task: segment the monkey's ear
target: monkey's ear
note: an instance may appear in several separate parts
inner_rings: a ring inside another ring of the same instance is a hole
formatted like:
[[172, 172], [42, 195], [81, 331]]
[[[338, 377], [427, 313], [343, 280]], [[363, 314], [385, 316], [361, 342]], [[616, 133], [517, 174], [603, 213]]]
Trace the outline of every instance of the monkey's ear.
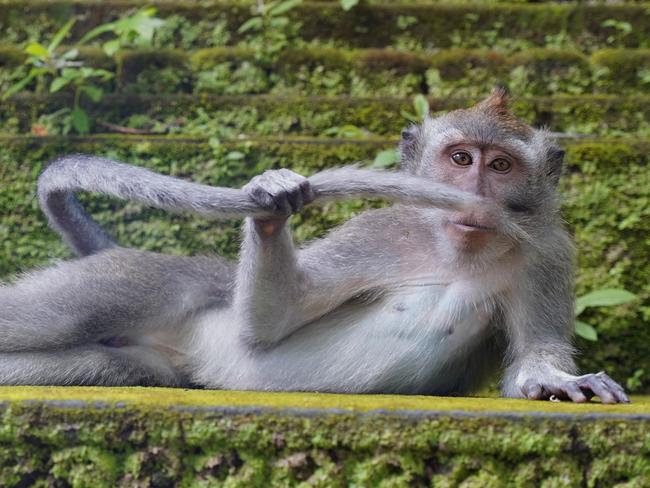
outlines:
[[420, 130], [420, 126], [416, 125], [412, 125], [402, 131], [401, 136], [401, 140], [399, 148], [400, 152], [401, 165], [403, 169], [415, 169], [418, 150]]
[[564, 162], [565, 150], [554, 148], [549, 151], [548, 160], [547, 158], [548, 164], [547, 176], [555, 186], [557, 184], [562, 173]]

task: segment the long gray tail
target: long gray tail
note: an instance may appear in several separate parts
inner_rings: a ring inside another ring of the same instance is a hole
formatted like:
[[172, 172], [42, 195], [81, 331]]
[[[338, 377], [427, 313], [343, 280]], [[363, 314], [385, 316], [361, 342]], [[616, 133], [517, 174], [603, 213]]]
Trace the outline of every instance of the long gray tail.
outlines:
[[[79, 191], [97, 193], [144, 204], [153, 207], [174, 212], [188, 212], [218, 219], [240, 218], [247, 216], [263, 217], [271, 215], [251, 200], [244, 191], [189, 182], [104, 158], [82, 155], [71, 155], [54, 160], [41, 174], [38, 181], [38, 198], [52, 228], [57, 231], [77, 255], [84, 256], [115, 246], [115, 242], [86, 212], [74, 194]], [[363, 169], [352, 166], [318, 172], [309, 178], [315, 195], [315, 203], [353, 198], [381, 198], [389, 201], [424, 206], [458, 209], [468, 208], [480, 202], [477, 197], [453, 188], [401, 172]]]

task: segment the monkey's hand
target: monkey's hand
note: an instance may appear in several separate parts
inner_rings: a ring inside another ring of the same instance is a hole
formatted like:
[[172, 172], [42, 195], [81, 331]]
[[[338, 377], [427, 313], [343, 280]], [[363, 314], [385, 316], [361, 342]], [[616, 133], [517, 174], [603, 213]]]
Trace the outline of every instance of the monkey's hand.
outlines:
[[290, 215], [299, 211], [314, 200], [314, 193], [308, 179], [292, 171], [285, 169], [267, 170], [262, 174], [255, 177], [247, 184], [243, 188], [250, 198], [263, 209], [269, 212], [269, 217], [255, 219], [255, 223], [259, 232], [264, 235], [272, 235], [281, 227]]
[[546, 400], [553, 396], [561, 400], [571, 400], [578, 403], [586, 402], [594, 396], [598, 396], [603, 403], [626, 403], [630, 401], [622, 387], [604, 372], [593, 374], [588, 374], [580, 376], [564, 375], [542, 380], [534, 379], [527, 380], [522, 387], [522, 393], [527, 399]]

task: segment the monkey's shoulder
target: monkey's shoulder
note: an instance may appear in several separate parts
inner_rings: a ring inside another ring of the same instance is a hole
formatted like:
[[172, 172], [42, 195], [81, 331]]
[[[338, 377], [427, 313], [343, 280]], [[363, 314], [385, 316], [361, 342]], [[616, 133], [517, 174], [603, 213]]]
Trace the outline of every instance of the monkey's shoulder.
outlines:
[[375, 238], [384, 239], [388, 238], [392, 241], [403, 241], [420, 236], [429, 238], [435, 233], [437, 221], [431, 210], [403, 205], [393, 205], [389, 207], [367, 210], [353, 217], [343, 224], [333, 232], [331, 236], [349, 234], [370, 239]]

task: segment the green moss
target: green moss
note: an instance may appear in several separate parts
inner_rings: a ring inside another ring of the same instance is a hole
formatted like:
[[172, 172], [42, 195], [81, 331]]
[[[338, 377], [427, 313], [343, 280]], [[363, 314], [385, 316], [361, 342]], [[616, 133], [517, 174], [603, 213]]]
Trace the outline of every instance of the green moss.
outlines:
[[22, 63], [26, 56], [20, 49], [12, 45], [8, 45], [0, 44], [0, 67], [14, 67]]
[[[93, 118], [119, 125], [154, 130], [166, 130], [174, 133], [232, 138], [241, 135], [268, 135], [291, 134], [318, 136], [330, 128], [352, 125], [372, 135], [396, 135], [408, 122], [400, 113], [412, 110], [412, 100], [388, 97], [380, 99], [337, 97], [175, 95], [163, 96], [124, 94], [107, 96], [98, 104], [83, 103]], [[607, 136], [636, 135], [642, 137], [650, 135], [650, 96], [583, 95], [546, 97], [516, 98], [513, 104], [516, 113], [534, 125], [548, 127], [557, 132]], [[54, 136], [60, 128], [49, 121], [55, 118], [49, 115], [72, 105], [72, 94], [58, 94], [54, 96], [23, 95], [4, 102], [0, 117], [0, 133], [29, 132], [34, 124], [42, 125]], [[429, 98], [432, 113], [468, 106], [479, 99]], [[246, 88], [244, 84], [230, 84], [225, 78], [220, 86], [215, 78], [209, 81], [219, 90]], [[106, 131], [105, 127], [96, 124], [95, 131]]]
[[[477, 47], [498, 45], [503, 48], [543, 46], [555, 39], [589, 50], [596, 46], [648, 47], [650, 28], [644, 5], [526, 4], [513, 5], [485, 2], [461, 4], [433, 2], [429, 4], [404, 2], [363, 3], [344, 13], [337, 2], [305, 2], [289, 13], [291, 21], [303, 23], [299, 33], [303, 40], [332, 42], [351, 47], [381, 47], [406, 42], [423, 47]], [[73, 31], [73, 39], [78, 38], [93, 27], [114, 19], [116, 12], [124, 12], [145, 4], [136, 0], [84, 1], [30, 1], [6, 0], [0, 4], [0, 29], [7, 41], [21, 41], [33, 35], [33, 25], [38, 25], [40, 31], [52, 33], [69, 18], [76, 15], [80, 18]], [[224, 22], [231, 43], [236, 43], [245, 38], [236, 30], [250, 15], [250, 2], [214, 0], [200, 3], [159, 1], [146, 4], [157, 6], [160, 16], [184, 20], [195, 29], [192, 35], [172, 37], [178, 44], [160, 47], [187, 47], [206, 45], [217, 22]], [[611, 19], [630, 25], [630, 31], [624, 31], [602, 24]], [[405, 18], [412, 19], [407, 29], [400, 20]]]
[[585, 415], [593, 414], [650, 415], [650, 397], [633, 396], [630, 404], [605, 405], [596, 401], [584, 404], [577, 404], [569, 402], [551, 402], [485, 397], [439, 397], [408, 395], [357, 395], [297, 392], [267, 392], [220, 390], [205, 390], [147, 387], [110, 387], [0, 386], [0, 402], [17, 402], [34, 401], [76, 404], [81, 401], [90, 404], [125, 404], [151, 408], [184, 407], [209, 408], [249, 408], [323, 410], [361, 412], [445, 412], [453, 414], [459, 412], [518, 414]]
[[[210, 48], [190, 54], [180, 50], [124, 50], [115, 55], [114, 65], [97, 50], [89, 49], [84, 52], [89, 64], [116, 70], [119, 91], [143, 93], [204, 92], [219, 94], [268, 93], [280, 94], [329, 95], [349, 94], [355, 96], [367, 95], [404, 97], [425, 91], [437, 96], [477, 97], [484, 93], [486, 88], [498, 83], [507, 84], [515, 94], [532, 95], [607, 93], [617, 94], [622, 90], [631, 93], [646, 94], [647, 50], [627, 51], [625, 56], [615, 57], [608, 51], [594, 55], [594, 64], [575, 50], [533, 49], [510, 57], [496, 51], [461, 49], [442, 50], [434, 54], [422, 55], [388, 49], [350, 50], [323, 48], [286, 49], [272, 62], [258, 59], [254, 51], [238, 48]], [[618, 71], [631, 74], [610, 81]], [[11, 73], [12, 69], [4, 67], [0, 71]], [[0, 75], [0, 87], [4, 81]]]
[[650, 49], [633, 50], [615, 49], [609, 49], [596, 52], [592, 56], [592, 61], [595, 65], [604, 68], [600, 74], [600, 84], [605, 85], [613, 89], [624, 90], [625, 88], [635, 84], [650, 87]]
[[[436, 484], [442, 486], [538, 486], [609, 486], [622, 481], [641, 487], [650, 473], [650, 438], [647, 413], [647, 399], [637, 399], [637, 406], [576, 405], [506, 400], [389, 396], [293, 394], [170, 390], [151, 388], [17, 388], [0, 388], [0, 397], [4, 400], [0, 430], [0, 482], [4, 487], [44, 482], [95, 487], [123, 485], [226, 486], [407, 486]], [[539, 410], [571, 413], [563, 416], [530, 413]], [[408, 416], [398, 408], [418, 409]], [[68, 403], [47, 403], [64, 398]], [[528, 413], [513, 417], [513, 411]], [[590, 419], [588, 411], [600, 416]]]

